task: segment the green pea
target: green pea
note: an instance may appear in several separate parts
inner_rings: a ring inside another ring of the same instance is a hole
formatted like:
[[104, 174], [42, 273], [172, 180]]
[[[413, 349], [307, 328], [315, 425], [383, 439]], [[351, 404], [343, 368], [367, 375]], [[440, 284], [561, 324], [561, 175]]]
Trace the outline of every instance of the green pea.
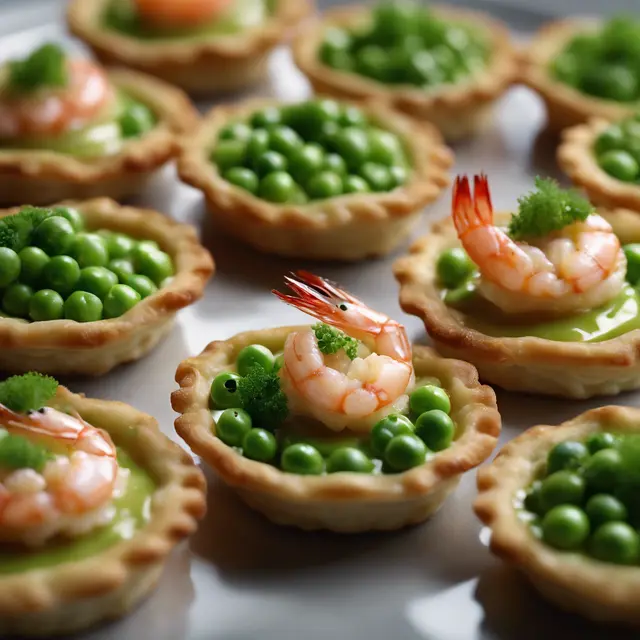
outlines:
[[[586, 445], [590, 453], [593, 454], [600, 450], [617, 447], [618, 439], [613, 434], [606, 432], [599, 432], [591, 435], [586, 441]], [[640, 277], [640, 270], [639, 275]]]
[[323, 171], [311, 179], [307, 185], [307, 193], [311, 199], [325, 199], [340, 196], [343, 192], [343, 185], [342, 178], [336, 173], [328, 171]]
[[338, 124], [343, 127], [353, 127], [364, 128], [368, 126], [368, 119], [365, 113], [358, 107], [347, 105], [342, 108], [338, 120]]
[[324, 150], [318, 145], [313, 143], [305, 145], [301, 148], [291, 157], [290, 168], [290, 172], [297, 182], [304, 184], [311, 178], [316, 175], [322, 170], [325, 160]]
[[174, 275], [174, 268], [172, 258], [166, 253], [159, 250], [151, 250], [147, 251], [141, 251], [136, 254], [135, 259], [135, 266], [138, 273], [151, 279], [157, 285], [170, 276]]
[[433, 385], [426, 385], [417, 388], [410, 393], [410, 410], [415, 415], [420, 415], [428, 411], [437, 409], [447, 414], [451, 411], [451, 403], [448, 395], [446, 391], [440, 387]]
[[333, 100], [327, 99], [322, 99], [318, 100], [314, 100], [303, 103], [294, 108], [291, 113], [292, 125], [306, 139], [315, 139], [324, 126], [328, 123], [334, 124], [337, 128], [337, 121], [340, 115], [341, 107], [339, 103]]
[[581, 87], [584, 92], [593, 95], [606, 99], [621, 102], [628, 102], [636, 99], [638, 91], [638, 82], [633, 71], [624, 66], [608, 64], [602, 64], [586, 69], [582, 79]]
[[57, 292], [50, 289], [43, 289], [34, 293], [30, 300], [29, 307], [29, 317], [34, 321], [49, 321], [63, 318], [64, 314], [64, 301], [61, 295]]
[[109, 260], [109, 256], [107, 248], [106, 241], [101, 236], [91, 233], [83, 233], [76, 236], [69, 250], [71, 257], [75, 258], [81, 268], [93, 266], [106, 266]]
[[343, 447], [333, 451], [327, 461], [327, 473], [349, 472], [356, 473], [371, 473], [374, 468], [374, 464], [365, 453], [358, 449], [353, 447]]
[[625, 135], [622, 129], [619, 125], [611, 125], [600, 134], [596, 140], [595, 145], [595, 153], [599, 156], [606, 152], [623, 148], [625, 141]]
[[133, 262], [129, 259], [119, 259], [117, 260], [112, 260], [107, 264], [107, 269], [116, 275], [121, 283], [125, 283], [127, 278], [135, 273]]
[[72, 207], [57, 207], [53, 209], [54, 215], [63, 217], [70, 222], [75, 232], [81, 232], [84, 228], [84, 218], [80, 211]]
[[348, 175], [344, 180], [344, 186], [343, 184], [344, 193], [349, 194], [367, 193], [371, 191], [371, 190], [368, 184], [364, 179], [359, 176], [355, 175]]
[[43, 279], [48, 287], [63, 295], [68, 295], [75, 289], [80, 277], [80, 268], [76, 260], [69, 256], [63, 255], [59, 255], [51, 258], [43, 270]]
[[241, 446], [245, 436], [252, 428], [252, 420], [249, 414], [244, 410], [237, 408], [228, 408], [222, 412], [216, 423], [216, 435], [226, 444], [230, 446]]
[[113, 318], [120, 317], [135, 306], [141, 299], [140, 294], [129, 286], [122, 284], [118, 284], [113, 286], [103, 301], [103, 312], [105, 318]]
[[347, 166], [345, 160], [339, 155], [334, 153], [330, 153], [325, 156], [324, 165], [324, 170], [332, 172], [344, 177], [347, 175]]
[[271, 433], [263, 429], [255, 428], [246, 433], [242, 442], [243, 454], [246, 458], [265, 463], [272, 461], [275, 457], [277, 452], [277, 442], [275, 436]]
[[105, 298], [113, 286], [118, 284], [118, 278], [116, 274], [109, 270], [103, 267], [87, 267], [81, 270], [79, 279], [77, 285], [77, 290], [87, 292], [97, 296], [101, 301]]
[[83, 291], [76, 291], [67, 298], [64, 304], [64, 315], [66, 319], [72, 320], [78, 322], [92, 322], [101, 320], [102, 316], [103, 306], [102, 302], [99, 297], [91, 293]]
[[640, 556], [640, 538], [635, 530], [629, 525], [623, 522], [608, 522], [599, 527], [593, 535], [590, 546], [590, 552], [596, 558], [604, 562], [629, 565], [637, 563]]
[[251, 166], [255, 168], [259, 158], [269, 151], [269, 132], [265, 129], [256, 129], [253, 132], [247, 143], [246, 156], [246, 160]]
[[40, 248], [49, 256], [55, 256], [65, 254], [72, 242], [75, 234], [72, 224], [65, 218], [61, 216], [52, 216], [43, 220], [34, 231], [32, 240], [32, 244]]
[[263, 109], [253, 114], [251, 118], [251, 124], [255, 129], [260, 128], [267, 128], [281, 124], [282, 120], [282, 111], [277, 107], [271, 106]]
[[427, 449], [422, 440], [414, 435], [398, 435], [391, 440], [387, 446], [384, 453], [384, 461], [392, 470], [401, 472], [425, 463], [427, 453]]
[[613, 496], [608, 494], [596, 494], [589, 499], [585, 507], [585, 511], [594, 529], [607, 522], [616, 521], [626, 521], [628, 514], [626, 507], [620, 500]]
[[259, 179], [255, 172], [250, 169], [243, 167], [234, 167], [225, 173], [224, 178], [231, 183], [250, 193], [255, 194], [257, 191], [259, 183]]
[[369, 130], [369, 138], [370, 152], [369, 159], [373, 162], [390, 167], [402, 160], [403, 153], [401, 144], [397, 136], [387, 131], [376, 129]]
[[315, 447], [304, 443], [297, 443], [289, 446], [282, 452], [281, 463], [282, 469], [286, 472], [301, 475], [320, 475], [324, 469], [324, 461], [321, 455]]
[[418, 27], [421, 10], [417, 5], [411, 3], [397, 2], [382, 2], [373, 8], [373, 31], [378, 42], [385, 43], [391, 43], [404, 38], [411, 33]]
[[632, 244], [628, 244], [623, 246], [624, 253], [627, 261], [627, 265], [626, 278], [629, 283], [634, 286], [640, 282], [640, 243], [634, 243]]
[[583, 478], [576, 473], [568, 471], [558, 471], [543, 480], [541, 488], [541, 498], [542, 506], [546, 512], [556, 506], [566, 504], [581, 505], [583, 501], [585, 492], [585, 482]]
[[220, 140], [239, 140], [245, 142], [249, 140], [253, 133], [253, 129], [245, 123], [239, 122], [231, 123], [223, 128], [220, 132], [219, 137]]
[[43, 271], [50, 259], [44, 251], [40, 248], [31, 246], [23, 248], [18, 255], [21, 265], [20, 275], [19, 278], [21, 282], [35, 287], [41, 282]]
[[363, 46], [356, 54], [355, 57], [355, 66], [358, 73], [367, 77], [383, 82], [387, 81], [389, 77], [389, 69], [390, 65], [389, 56], [381, 46], [374, 44]]
[[591, 491], [607, 493], [613, 491], [617, 483], [622, 476], [623, 472], [623, 464], [620, 452], [615, 449], [605, 449], [595, 453], [587, 462], [583, 469], [583, 475], [585, 480]]
[[432, 52], [423, 50], [417, 52], [412, 56], [407, 69], [407, 73], [409, 80], [413, 83], [427, 88], [441, 83], [446, 79], [436, 60]]
[[324, 34], [324, 38], [319, 50], [320, 59], [331, 66], [330, 61], [337, 55], [348, 55], [352, 42], [352, 38], [347, 30], [333, 27], [326, 30]]
[[406, 168], [399, 165], [395, 165], [389, 168], [389, 172], [392, 180], [391, 188], [399, 187], [406, 183], [408, 176], [408, 172]]
[[619, 180], [625, 182], [632, 182], [637, 178], [640, 173], [640, 167], [635, 159], [627, 152], [623, 150], [614, 150], [605, 152], [598, 160], [600, 166], [606, 173]]
[[4, 292], [2, 299], [2, 308], [8, 315], [20, 318], [26, 318], [29, 314], [29, 305], [34, 292], [32, 288], [25, 284], [16, 283], [7, 288]]
[[545, 543], [557, 549], [571, 551], [580, 549], [588, 537], [590, 528], [588, 519], [585, 513], [577, 507], [569, 505], [561, 505], [553, 508], [545, 515], [542, 521], [542, 532]]
[[371, 431], [370, 438], [370, 442], [372, 450], [376, 456], [382, 457], [388, 445], [393, 438], [400, 435], [413, 435], [413, 424], [406, 416], [399, 414], [390, 414], [375, 424]]
[[255, 166], [257, 174], [261, 177], [263, 177], [275, 172], [286, 172], [288, 167], [288, 162], [285, 156], [275, 151], [268, 151], [257, 160]]
[[278, 171], [269, 174], [262, 179], [259, 188], [259, 196], [268, 201], [278, 203], [286, 203], [291, 199], [296, 189], [296, 185], [293, 179], [288, 173], [282, 171]]
[[360, 167], [359, 172], [362, 177], [367, 181], [373, 191], [378, 192], [383, 192], [391, 190], [395, 186], [393, 178], [388, 168], [383, 165], [375, 164], [377, 163], [366, 162]]
[[215, 409], [224, 409], [236, 407], [240, 404], [240, 399], [237, 392], [240, 376], [231, 372], [225, 372], [217, 375], [214, 379], [211, 386], [210, 393], [212, 404]]
[[17, 253], [8, 247], [0, 247], [0, 289], [8, 286], [18, 278], [21, 272], [21, 260]]
[[541, 515], [544, 514], [544, 509], [542, 504], [541, 495], [542, 482], [538, 480], [534, 482], [524, 498], [524, 506], [526, 510], [537, 515]]
[[328, 51], [321, 45], [321, 59], [325, 64], [334, 69], [344, 71], [352, 71], [355, 67], [355, 62], [351, 54], [346, 51]]
[[154, 127], [156, 119], [151, 109], [145, 105], [137, 102], [130, 105], [120, 117], [119, 120], [120, 129], [124, 138], [133, 138], [138, 137], [150, 130]]
[[565, 52], [557, 57], [554, 61], [552, 66], [555, 76], [564, 83], [577, 87], [580, 83], [581, 79], [581, 67], [575, 55]]
[[547, 463], [547, 473], [550, 475], [557, 471], [566, 470], [575, 470], [580, 468], [586, 461], [589, 457], [589, 452], [587, 448], [583, 443], [574, 441], [566, 441], [558, 444], [549, 452]]
[[371, 150], [369, 138], [367, 134], [363, 129], [356, 127], [347, 127], [338, 133], [333, 140], [335, 150], [342, 158], [350, 169], [355, 170], [359, 169], [369, 158]]
[[218, 142], [214, 151], [211, 157], [213, 161], [218, 167], [221, 174], [234, 167], [243, 165], [246, 159], [247, 143], [239, 140], [223, 140]]
[[274, 357], [272, 352], [265, 346], [258, 344], [255, 344], [244, 347], [237, 356], [236, 365], [238, 372], [241, 376], [245, 376], [253, 367], [257, 366], [270, 373], [274, 367]]
[[448, 448], [453, 440], [455, 433], [455, 424], [447, 413], [437, 409], [424, 412], [420, 415], [416, 421], [415, 426], [416, 435], [420, 438], [431, 451], [437, 452]]
[[290, 127], [282, 125], [273, 128], [269, 134], [269, 141], [270, 149], [279, 153], [288, 158], [289, 158], [302, 148], [304, 143], [299, 134]]
[[138, 274], [134, 274], [127, 278], [125, 284], [133, 289], [140, 294], [141, 298], [144, 299], [152, 295], [158, 291], [158, 287], [151, 279], [146, 276]]
[[110, 260], [114, 260], [118, 259], [127, 258], [131, 255], [136, 245], [136, 241], [125, 234], [115, 233], [105, 238], [106, 249]]
[[439, 281], [443, 286], [449, 289], [453, 289], [463, 284], [476, 270], [475, 264], [471, 260], [465, 250], [458, 247], [443, 251], [439, 256], [436, 264], [436, 268]]

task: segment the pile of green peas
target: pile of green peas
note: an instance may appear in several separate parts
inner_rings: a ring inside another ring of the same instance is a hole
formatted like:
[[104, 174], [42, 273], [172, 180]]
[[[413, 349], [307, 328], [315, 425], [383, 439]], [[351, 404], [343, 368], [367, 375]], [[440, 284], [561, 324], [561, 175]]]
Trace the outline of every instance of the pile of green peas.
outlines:
[[[564, 551], [579, 551], [604, 562], [620, 564], [637, 564], [640, 560], [640, 537], [637, 528], [640, 523], [639, 482], [630, 476], [625, 453], [628, 441], [609, 432], [597, 432], [584, 441], [566, 441], [555, 446], [548, 454], [546, 469], [543, 477], [535, 481], [524, 496], [522, 507], [531, 523], [533, 533], [551, 547]], [[634, 458], [640, 450], [635, 446]]]
[[625, 119], [608, 127], [597, 138], [594, 145], [594, 151], [598, 164], [603, 171], [620, 181], [639, 184], [640, 180], [640, 114], [633, 117]]
[[593, 33], [583, 33], [574, 37], [552, 63], [551, 73], [559, 80], [574, 87], [583, 93], [604, 99], [619, 102], [633, 102], [640, 98], [640, 22], [628, 15], [623, 18], [614, 18], [607, 22], [600, 31]]
[[64, 319], [80, 322], [89, 322], [118, 317], [124, 314], [144, 298], [156, 292], [174, 272], [172, 258], [153, 241], [138, 241], [126, 235], [109, 231], [85, 232], [83, 215], [74, 208], [57, 208], [33, 230], [29, 243], [19, 251], [0, 246], [0, 315], [37, 322]]
[[341, 472], [364, 473], [399, 473], [425, 463], [429, 456], [450, 446], [455, 435], [456, 427], [450, 415], [451, 405], [449, 397], [445, 390], [435, 384], [427, 384], [416, 388], [410, 395], [410, 417], [400, 414], [389, 414], [374, 426], [368, 439], [356, 442], [351, 446], [330, 446], [331, 439], [323, 446], [318, 439], [308, 442], [275, 432], [253, 424], [252, 417], [240, 407], [237, 392], [239, 380], [254, 366], [261, 366], [267, 371], [277, 371], [282, 365], [282, 355], [276, 356], [263, 345], [255, 344], [246, 347], [239, 352], [236, 363], [237, 372], [224, 372], [217, 375], [211, 384], [211, 401], [213, 409], [221, 411], [216, 420], [215, 435], [222, 441], [250, 459], [279, 466], [283, 471], [300, 475], [317, 475]]
[[326, 199], [348, 194], [390, 191], [405, 183], [408, 173], [408, 162], [402, 142], [398, 136], [374, 124], [361, 109], [331, 100], [321, 99], [290, 105], [268, 107], [252, 114], [248, 121], [232, 122], [220, 131], [211, 159], [225, 180], [267, 201], [278, 203], [304, 204], [310, 201]]
[[320, 61], [337, 70], [358, 74], [386, 84], [411, 84], [428, 90], [439, 85], [458, 82], [486, 66], [487, 46], [479, 33], [468, 25], [449, 22], [438, 18], [426, 8], [415, 2], [383, 2], [373, 9], [370, 26], [351, 30], [334, 27], [327, 30], [319, 52]]

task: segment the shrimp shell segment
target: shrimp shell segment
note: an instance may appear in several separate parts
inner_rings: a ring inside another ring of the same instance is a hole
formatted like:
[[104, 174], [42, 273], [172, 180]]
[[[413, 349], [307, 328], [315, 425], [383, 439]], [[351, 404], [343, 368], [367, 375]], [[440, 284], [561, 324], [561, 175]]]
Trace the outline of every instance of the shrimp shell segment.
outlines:
[[486, 460], [496, 445], [501, 426], [494, 391], [478, 382], [477, 371], [468, 363], [440, 358], [431, 349], [422, 346], [414, 347], [414, 365], [417, 376], [437, 376], [451, 397], [453, 418], [461, 434], [448, 449], [439, 453], [427, 463], [401, 474], [371, 475], [340, 473], [322, 476], [302, 476], [283, 472], [273, 466], [244, 458], [215, 437], [215, 423], [209, 409], [209, 393], [211, 382], [217, 373], [233, 369], [238, 352], [247, 345], [259, 343], [276, 352], [282, 350], [289, 333], [309, 328], [298, 326], [276, 328], [239, 334], [229, 340], [212, 342], [199, 356], [185, 360], [178, 368], [175, 378], [181, 388], [172, 394], [172, 407], [181, 415], [175, 421], [176, 430], [189, 446], [211, 466], [225, 483], [235, 490], [242, 500], [277, 524], [292, 525], [307, 530], [324, 529], [347, 533], [377, 530], [393, 530], [421, 522], [434, 514], [457, 485], [463, 474]]
[[156, 488], [152, 498], [150, 520], [128, 540], [117, 543], [100, 553], [83, 560], [42, 569], [0, 576], [0, 635], [40, 636], [45, 637], [76, 632], [98, 623], [123, 616], [155, 588], [169, 554], [176, 544], [194, 532], [206, 509], [204, 477], [194, 464], [192, 458], [160, 432], [156, 420], [124, 403], [89, 399], [60, 387], [56, 396], [49, 404], [62, 411], [74, 411], [91, 424], [108, 432], [116, 444], [124, 448], [155, 480]]

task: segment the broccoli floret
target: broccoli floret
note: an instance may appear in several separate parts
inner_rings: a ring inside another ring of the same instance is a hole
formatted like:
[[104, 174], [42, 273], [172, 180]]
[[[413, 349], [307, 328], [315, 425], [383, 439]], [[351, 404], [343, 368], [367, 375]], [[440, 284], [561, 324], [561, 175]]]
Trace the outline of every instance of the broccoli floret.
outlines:
[[246, 375], [238, 381], [238, 393], [243, 408], [251, 417], [257, 426], [268, 429], [273, 430], [280, 426], [287, 416], [289, 411], [286, 396], [280, 386], [280, 380], [277, 373], [265, 371], [262, 367], [252, 367]]
[[61, 87], [67, 85], [68, 77], [65, 52], [59, 45], [48, 43], [35, 50], [26, 58], [9, 62], [9, 87], [16, 92], [30, 92], [44, 86]]
[[43, 469], [47, 461], [51, 456], [50, 452], [43, 446], [32, 442], [22, 436], [11, 434], [4, 430], [0, 430], [0, 468], [5, 469], [19, 469], [30, 468], [40, 472]]
[[11, 377], [0, 384], [0, 403], [13, 411], [23, 413], [40, 409], [55, 395], [59, 383], [54, 378], [34, 372], [30, 372], [26, 374]]
[[315, 333], [319, 348], [321, 352], [328, 355], [337, 353], [340, 349], [344, 349], [348, 357], [352, 360], [357, 357], [359, 342], [338, 329], [322, 323], [318, 323], [312, 327]]
[[17, 252], [30, 244], [32, 234], [35, 228], [46, 218], [54, 214], [53, 210], [29, 206], [25, 206], [18, 213], [0, 219], [0, 247], [7, 247]]

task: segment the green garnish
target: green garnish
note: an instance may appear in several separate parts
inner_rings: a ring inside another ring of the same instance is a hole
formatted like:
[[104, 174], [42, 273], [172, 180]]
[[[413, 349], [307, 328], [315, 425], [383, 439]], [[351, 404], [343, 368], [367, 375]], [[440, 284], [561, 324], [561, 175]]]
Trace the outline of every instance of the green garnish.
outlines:
[[280, 380], [277, 373], [267, 371], [261, 367], [257, 366], [251, 368], [246, 375], [237, 381], [237, 389], [243, 409], [250, 415], [256, 426], [272, 430], [278, 427], [284, 421], [288, 414], [287, 398], [280, 386]]
[[7, 469], [22, 469], [29, 468], [40, 472], [50, 457], [50, 453], [44, 446], [30, 441], [26, 438], [18, 435], [10, 434], [5, 430], [0, 430], [0, 468]]
[[26, 58], [19, 60], [14, 60], [9, 63], [9, 88], [19, 93], [30, 92], [43, 87], [62, 87], [67, 84], [68, 78], [66, 63], [66, 55], [63, 49], [58, 45], [49, 43], [35, 50]]
[[335, 354], [342, 348], [351, 360], [356, 359], [359, 345], [357, 340], [347, 335], [342, 331], [326, 324], [322, 323], [318, 323], [312, 327], [315, 333], [319, 348], [321, 352], [327, 355]]
[[28, 206], [24, 206], [18, 213], [0, 219], [0, 247], [6, 247], [18, 252], [30, 244], [31, 236], [35, 228], [46, 218], [54, 215], [56, 210]]
[[515, 239], [526, 237], [543, 237], [566, 226], [578, 221], [584, 221], [594, 211], [594, 207], [576, 191], [561, 189], [553, 179], [537, 177], [535, 181], [535, 190], [519, 199], [519, 211], [511, 219], [508, 230], [510, 235]]
[[23, 413], [40, 409], [55, 395], [59, 383], [54, 378], [34, 372], [30, 372], [25, 374], [11, 377], [0, 384], [0, 403], [13, 411]]

